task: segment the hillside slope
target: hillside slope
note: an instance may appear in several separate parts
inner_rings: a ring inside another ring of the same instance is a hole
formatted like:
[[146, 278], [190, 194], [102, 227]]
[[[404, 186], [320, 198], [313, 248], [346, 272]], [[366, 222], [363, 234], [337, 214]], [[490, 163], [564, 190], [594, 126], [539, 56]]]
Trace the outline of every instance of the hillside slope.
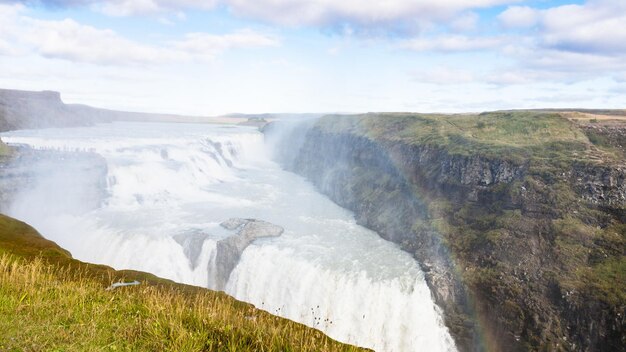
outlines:
[[[297, 151], [282, 154], [285, 167], [305, 176], [337, 203], [355, 212], [358, 221], [414, 255], [421, 264], [436, 301], [443, 309], [448, 326], [462, 350], [525, 351], [529, 350], [618, 351], [626, 347], [626, 160], [620, 138], [609, 137], [626, 131], [626, 127], [619, 121], [608, 129], [597, 123], [592, 127], [564, 118], [559, 113], [526, 111], [462, 115], [376, 114], [323, 117], [303, 131], [296, 128], [290, 137], [283, 137], [283, 151]], [[268, 139], [279, 132], [277, 124], [264, 129]]]
[[[356, 351], [361, 349], [333, 341], [318, 331], [288, 320], [274, 316], [223, 294], [200, 288], [178, 284], [146, 273], [131, 271], [117, 271], [105, 266], [85, 263], [72, 259], [70, 254], [54, 243], [43, 238], [30, 226], [0, 214], [0, 350], [52, 350], [75, 351], [95, 350], [198, 351]], [[112, 282], [131, 282], [138, 279], [139, 285], [105, 290]]]

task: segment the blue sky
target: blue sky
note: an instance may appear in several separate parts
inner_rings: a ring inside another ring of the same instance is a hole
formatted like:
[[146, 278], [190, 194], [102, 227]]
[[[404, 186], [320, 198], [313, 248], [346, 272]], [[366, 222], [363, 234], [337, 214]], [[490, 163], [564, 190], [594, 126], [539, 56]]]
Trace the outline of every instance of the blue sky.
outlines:
[[512, 108], [577, 107], [626, 108], [626, 0], [551, 1], [547, 0], [397, 0], [375, 1], [353, 0], [116, 0], [110, 1], [86, 0], [18, 1], [0, 0], [0, 87], [33, 90], [59, 90], [66, 102], [126, 110], [211, 115], [235, 112], [356, 112], [379, 111], [462, 112]]

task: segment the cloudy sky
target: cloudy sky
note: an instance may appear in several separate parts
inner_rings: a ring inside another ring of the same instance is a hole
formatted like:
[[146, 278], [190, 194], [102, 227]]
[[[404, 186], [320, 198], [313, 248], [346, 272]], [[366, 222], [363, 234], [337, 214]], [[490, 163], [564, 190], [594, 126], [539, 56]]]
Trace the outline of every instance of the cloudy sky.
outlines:
[[208, 115], [236, 112], [339, 112], [398, 111], [443, 112], [480, 111], [507, 108], [561, 107], [626, 108], [626, 0], [231, 0], [82, 0], [14, 1], [0, 0], [0, 88], [61, 91], [64, 101], [126, 110]]

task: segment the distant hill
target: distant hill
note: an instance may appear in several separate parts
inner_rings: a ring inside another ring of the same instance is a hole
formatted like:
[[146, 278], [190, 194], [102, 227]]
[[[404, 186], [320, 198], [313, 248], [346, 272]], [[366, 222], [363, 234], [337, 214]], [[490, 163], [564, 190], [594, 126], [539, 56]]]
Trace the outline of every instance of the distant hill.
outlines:
[[56, 127], [88, 126], [97, 123], [120, 121], [167, 122], [198, 123], [239, 123], [248, 119], [243, 117], [223, 117], [189, 116], [169, 114], [160, 114], [118, 111], [91, 107], [86, 105], [66, 104], [62, 101], [59, 92], [51, 91], [27, 91], [4, 89], [0, 89], [0, 132], [9, 130]]
[[221, 117], [228, 118], [234, 118], [257, 119], [262, 119], [270, 121], [273, 120], [300, 119], [313, 118], [317, 118], [326, 115], [322, 113], [259, 113], [255, 114], [237, 113], [232, 113], [230, 114], [221, 115]]
[[0, 89], [0, 131], [4, 131], [17, 129], [34, 128], [91, 125], [99, 119], [106, 121], [109, 120], [104, 116], [98, 116], [89, 113], [91, 109], [86, 107], [70, 106], [63, 103], [58, 92], [48, 91], [35, 92]]

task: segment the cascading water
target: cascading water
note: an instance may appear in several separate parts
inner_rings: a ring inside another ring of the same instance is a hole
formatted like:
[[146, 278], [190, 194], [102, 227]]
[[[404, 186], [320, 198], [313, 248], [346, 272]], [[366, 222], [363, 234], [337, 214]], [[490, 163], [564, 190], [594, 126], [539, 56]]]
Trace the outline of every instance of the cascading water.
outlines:
[[[246, 248], [225, 285], [226, 292], [257, 307], [319, 329], [338, 340], [382, 351], [455, 351], [454, 344], [440, 317], [418, 265], [411, 256], [356, 223], [351, 213], [331, 202], [300, 177], [284, 171], [268, 157], [262, 134], [250, 127], [204, 125], [133, 123], [114, 123], [82, 128], [17, 131], [2, 134], [3, 141], [14, 144], [23, 144], [39, 149], [69, 151], [86, 151], [103, 158], [106, 165], [105, 195], [100, 200], [92, 188], [101, 183], [89, 181], [95, 175], [73, 161], [46, 162], [38, 168], [34, 183], [18, 193], [6, 212], [35, 226], [47, 237], [69, 250], [77, 259], [110, 265], [118, 269], [144, 270], [179, 282], [213, 288], [215, 284], [213, 265], [217, 241], [233, 234], [218, 225], [231, 217], [261, 219], [283, 227], [285, 232], [279, 237], [258, 239]], [[96, 205], [91, 207], [80, 206], [88, 203]]]

